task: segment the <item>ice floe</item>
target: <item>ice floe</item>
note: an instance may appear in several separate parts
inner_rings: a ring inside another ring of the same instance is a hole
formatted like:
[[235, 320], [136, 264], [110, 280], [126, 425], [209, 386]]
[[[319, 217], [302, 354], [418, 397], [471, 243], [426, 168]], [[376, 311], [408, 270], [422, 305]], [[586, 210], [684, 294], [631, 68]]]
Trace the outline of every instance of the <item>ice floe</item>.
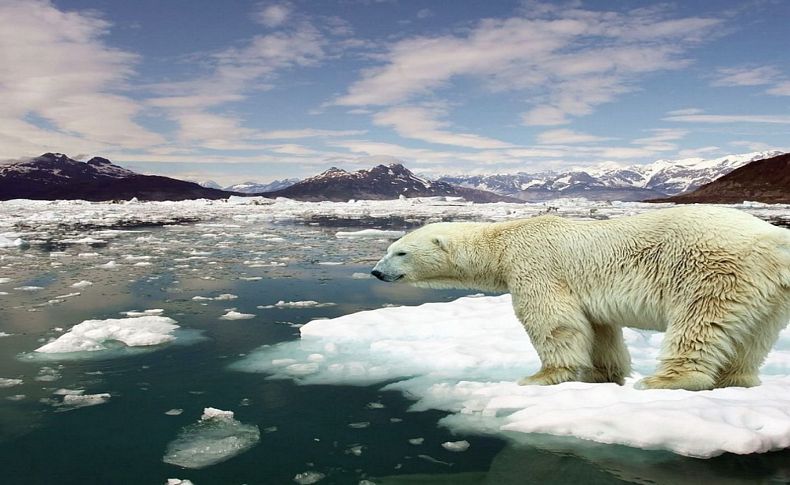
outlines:
[[100, 393], [98, 394], [67, 394], [63, 396], [62, 406], [73, 408], [78, 408], [98, 405], [103, 404], [109, 401], [112, 396], [108, 393]]
[[126, 318], [98, 320], [87, 320], [72, 327], [69, 331], [31, 352], [19, 355], [22, 360], [49, 361], [120, 357], [160, 349], [162, 344], [174, 343], [178, 345], [187, 345], [206, 339], [199, 330], [180, 328], [175, 320], [160, 315], [144, 314], [146, 315]]
[[198, 422], [184, 427], [176, 439], [169, 443], [163, 459], [164, 462], [186, 468], [199, 469], [225, 461], [252, 448], [260, 439], [260, 432], [258, 426], [241, 423], [234, 418], [234, 413], [213, 408], [205, 408], [203, 414]]
[[255, 314], [242, 313], [231, 309], [227, 311], [224, 315], [220, 316], [219, 319], [224, 320], [238, 320], [251, 319], [255, 317]]
[[82, 288], [93, 285], [92, 281], [82, 280], [77, 282], [76, 282], [69, 286], [76, 288]]
[[0, 378], [0, 388], [7, 388], [12, 387], [23, 384], [23, 379], [7, 378]]
[[335, 234], [335, 237], [340, 238], [352, 239], [355, 238], [388, 238], [396, 239], [402, 237], [405, 233], [404, 231], [394, 230], [364, 229], [365, 230], [353, 231], [340, 231]]
[[470, 443], [466, 440], [461, 440], [459, 441], [449, 441], [442, 443], [442, 447], [448, 451], [457, 452], [461, 452], [465, 451], [470, 447]]
[[790, 329], [785, 329], [761, 370], [762, 385], [752, 388], [729, 388], [697, 392], [678, 390], [635, 390], [634, 381], [653, 371], [663, 334], [624, 329], [635, 370], [625, 386], [571, 382], [553, 386], [517, 386], [516, 380], [539, 369], [539, 358], [513, 312], [509, 295], [494, 297], [465, 297], [449, 303], [431, 303], [413, 307], [390, 307], [311, 322], [301, 327], [301, 339], [259, 349], [230, 366], [236, 370], [267, 373], [276, 378], [288, 378], [304, 384], [345, 384], [366, 385], [389, 382], [383, 389], [400, 391], [416, 400], [411, 410], [439, 409], [451, 413], [440, 423], [460, 432], [501, 434], [514, 439], [536, 432], [648, 449], [664, 449], [692, 457], [711, 457], [726, 452], [743, 454], [790, 448]]
[[319, 472], [311, 471], [306, 471], [306, 472], [295, 474], [293, 481], [300, 485], [309, 485], [317, 483], [325, 477], [325, 474]]
[[261, 309], [282, 308], [280, 309], [291, 308], [320, 308], [327, 307], [336, 306], [336, 303], [328, 302], [320, 303], [316, 301], [311, 300], [297, 301], [285, 301], [281, 300], [274, 304], [257, 306], [257, 308]]

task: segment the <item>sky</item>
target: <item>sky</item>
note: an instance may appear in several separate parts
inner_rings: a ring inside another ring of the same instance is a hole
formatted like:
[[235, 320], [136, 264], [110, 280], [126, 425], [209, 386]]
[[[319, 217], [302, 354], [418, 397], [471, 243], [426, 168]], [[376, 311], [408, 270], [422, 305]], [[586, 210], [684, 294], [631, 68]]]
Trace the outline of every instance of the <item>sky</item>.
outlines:
[[223, 183], [309, 177], [332, 166], [353, 170], [397, 161], [424, 175], [555, 170], [612, 162], [626, 166], [664, 159], [717, 156], [790, 147], [790, 44], [787, 38], [790, 2], [783, 0], [584, 1], [346, 0], [235, 1], [195, 0], [0, 0], [0, 160], [16, 160], [51, 151], [82, 159], [101, 155], [135, 171]]

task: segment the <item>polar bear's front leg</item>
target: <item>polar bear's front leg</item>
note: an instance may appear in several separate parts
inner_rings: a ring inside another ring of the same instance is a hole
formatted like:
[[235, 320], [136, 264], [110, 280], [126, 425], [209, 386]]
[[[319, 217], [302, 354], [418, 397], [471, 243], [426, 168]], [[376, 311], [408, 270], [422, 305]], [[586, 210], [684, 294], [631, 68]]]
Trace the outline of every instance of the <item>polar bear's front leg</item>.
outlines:
[[514, 298], [514, 305], [518, 317], [528, 334], [541, 360], [541, 368], [538, 372], [519, 381], [519, 385], [551, 385], [569, 381], [584, 380], [593, 368], [591, 354], [594, 337], [590, 323], [571, 301], [530, 302], [528, 306], [519, 304]]

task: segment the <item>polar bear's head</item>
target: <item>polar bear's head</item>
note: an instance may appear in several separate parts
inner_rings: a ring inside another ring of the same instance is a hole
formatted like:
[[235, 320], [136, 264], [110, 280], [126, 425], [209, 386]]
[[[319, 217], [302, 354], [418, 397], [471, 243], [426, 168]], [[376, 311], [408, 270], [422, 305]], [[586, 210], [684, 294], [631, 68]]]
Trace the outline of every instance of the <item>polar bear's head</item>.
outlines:
[[422, 286], [441, 287], [458, 287], [457, 266], [452, 255], [452, 242], [454, 234], [457, 230], [454, 223], [436, 223], [427, 225], [406, 235], [389, 246], [386, 255], [376, 264], [371, 273], [380, 280], [390, 282], [406, 282]]

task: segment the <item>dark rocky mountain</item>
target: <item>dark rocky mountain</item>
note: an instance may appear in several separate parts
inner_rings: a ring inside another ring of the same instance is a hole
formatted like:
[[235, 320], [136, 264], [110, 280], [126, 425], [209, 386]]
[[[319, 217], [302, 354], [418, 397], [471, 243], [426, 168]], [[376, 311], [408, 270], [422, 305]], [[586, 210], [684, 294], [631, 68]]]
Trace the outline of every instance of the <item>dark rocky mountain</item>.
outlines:
[[648, 202], [703, 203], [738, 203], [746, 201], [755, 201], [767, 203], [790, 203], [790, 152], [770, 158], [754, 161], [734, 170], [710, 183], [706, 184], [692, 192], [682, 194], [672, 197], [652, 200]]
[[122, 168], [103, 158], [95, 157], [85, 162], [76, 161], [63, 154], [46, 153], [38, 157], [29, 160], [0, 165], [0, 200], [21, 199], [78, 199], [94, 201], [119, 200], [127, 200], [135, 197], [139, 200], [180, 200], [202, 198], [215, 199], [226, 198], [234, 193], [202, 187], [198, 184], [160, 176], [144, 175]]
[[581, 197], [590, 200], [608, 200], [637, 201], [674, 195], [693, 190], [722, 176], [750, 162], [775, 156], [781, 152], [766, 151], [721, 157], [716, 159], [693, 158], [676, 160], [659, 160], [647, 165], [624, 167], [609, 163], [595, 167], [559, 172], [549, 172], [462, 176], [445, 176], [438, 179], [452, 184], [486, 190], [530, 201], [540, 201], [559, 198], [572, 198]]
[[496, 202], [521, 202], [517, 199], [481, 190], [455, 186], [446, 182], [427, 180], [416, 176], [401, 164], [391, 164], [389, 165], [379, 165], [369, 170], [361, 170], [350, 172], [333, 167], [318, 175], [303, 180], [283, 189], [259, 194], [268, 197], [285, 197], [305, 201], [347, 201], [353, 199], [368, 199], [379, 200], [396, 199], [402, 196], [406, 198], [440, 196], [461, 197], [468, 201], [483, 203]]

